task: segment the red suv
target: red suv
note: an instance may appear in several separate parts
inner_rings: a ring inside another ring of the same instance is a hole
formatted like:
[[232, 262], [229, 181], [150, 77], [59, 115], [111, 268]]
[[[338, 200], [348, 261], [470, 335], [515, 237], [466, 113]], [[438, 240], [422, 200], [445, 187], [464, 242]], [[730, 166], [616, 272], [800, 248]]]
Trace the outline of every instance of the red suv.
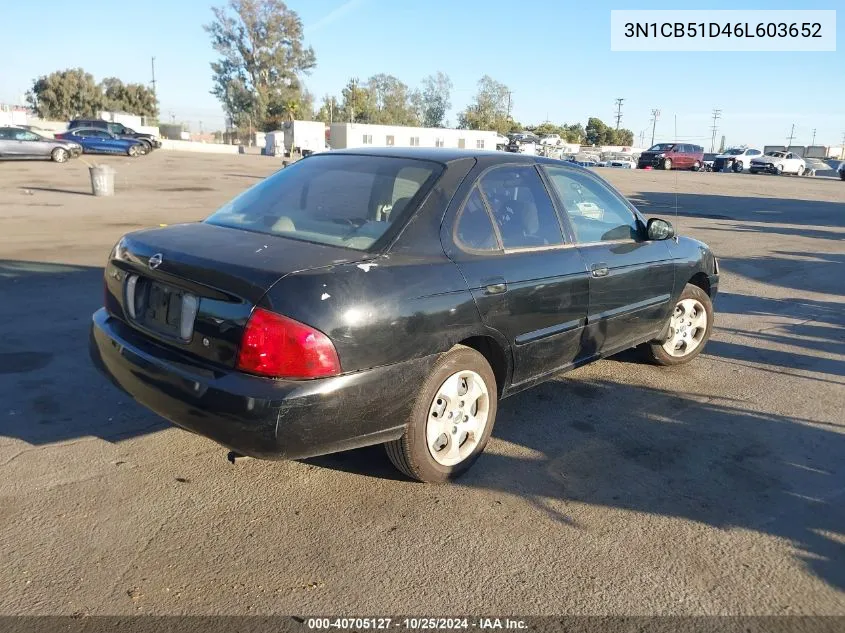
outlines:
[[660, 143], [653, 146], [640, 155], [637, 166], [639, 168], [651, 167], [665, 169], [691, 169], [695, 171], [699, 170], [704, 163], [704, 154], [703, 147], [697, 145], [681, 143]]

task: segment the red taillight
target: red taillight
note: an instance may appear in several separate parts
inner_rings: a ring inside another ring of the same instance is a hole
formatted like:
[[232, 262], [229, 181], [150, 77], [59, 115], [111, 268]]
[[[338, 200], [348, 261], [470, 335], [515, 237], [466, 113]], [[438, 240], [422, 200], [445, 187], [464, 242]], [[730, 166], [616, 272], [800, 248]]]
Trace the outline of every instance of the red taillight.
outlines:
[[340, 365], [335, 348], [327, 336], [321, 332], [294, 320], [257, 307], [253, 312], [246, 326], [240, 348], [237, 367], [242, 371], [272, 377], [298, 379], [332, 376], [340, 373]]

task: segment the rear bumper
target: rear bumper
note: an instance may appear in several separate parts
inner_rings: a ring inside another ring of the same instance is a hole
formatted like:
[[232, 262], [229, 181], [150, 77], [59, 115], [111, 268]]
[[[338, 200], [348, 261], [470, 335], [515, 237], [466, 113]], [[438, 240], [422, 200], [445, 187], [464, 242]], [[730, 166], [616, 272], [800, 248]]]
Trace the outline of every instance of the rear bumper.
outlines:
[[315, 456], [388, 441], [401, 436], [414, 403], [417, 389], [435, 361], [435, 356], [326, 379], [299, 381], [284, 381], [261, 378], [234, 371], [204, 366], [170, 349], [158, 345], [101, 309], [93, 315], [90, 338], [90, 355], [95, 365], [120, 388], [152, 411], [185, 429], [207, 437], [240, 454], [267, 459], [293, 459]]

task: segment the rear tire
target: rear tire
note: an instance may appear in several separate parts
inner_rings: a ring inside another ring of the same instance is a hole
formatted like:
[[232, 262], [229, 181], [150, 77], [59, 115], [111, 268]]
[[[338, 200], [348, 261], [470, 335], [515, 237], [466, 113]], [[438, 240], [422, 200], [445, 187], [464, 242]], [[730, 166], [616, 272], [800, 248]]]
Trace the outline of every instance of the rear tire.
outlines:
[[699, 355], [711, 336], [714, 319], [714, 312], [711, 300], [707, 293], [699, 287], [692, 284], [686, 284], [670, 317], [669, 339], [662, 341], [655, 341], [642, 346], [647, 359], [656, 364], [664, 366], [673, 366], [687, 363]]
[[66, 149], [59, 147], [54, 149], [51, 153], [51, 161], [58, 163], [62, 163], [67, 162], [69, 155]]
[[492, 432], [497, 410], [497, 387], [494, 373], [484, 356], [472, 348], [457, 345], [440, 357], [420, 388], [404, 434], [401, 438], [385, 444], [387, 455], [396, 468], [412, 479], [429, 483], [444, 483], [452, 481], [467, 471], [483, 451]]

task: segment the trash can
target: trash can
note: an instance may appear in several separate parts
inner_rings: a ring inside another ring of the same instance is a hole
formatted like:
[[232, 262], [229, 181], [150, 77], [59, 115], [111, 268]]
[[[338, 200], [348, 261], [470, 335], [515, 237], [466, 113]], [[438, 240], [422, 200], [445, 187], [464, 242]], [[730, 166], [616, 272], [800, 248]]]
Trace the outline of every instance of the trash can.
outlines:
[[93, 195], [98, 196], [114, 196], [114, 177], [115, 171], [112, 167], [105, 165], [99, 165], [89, 168]]

